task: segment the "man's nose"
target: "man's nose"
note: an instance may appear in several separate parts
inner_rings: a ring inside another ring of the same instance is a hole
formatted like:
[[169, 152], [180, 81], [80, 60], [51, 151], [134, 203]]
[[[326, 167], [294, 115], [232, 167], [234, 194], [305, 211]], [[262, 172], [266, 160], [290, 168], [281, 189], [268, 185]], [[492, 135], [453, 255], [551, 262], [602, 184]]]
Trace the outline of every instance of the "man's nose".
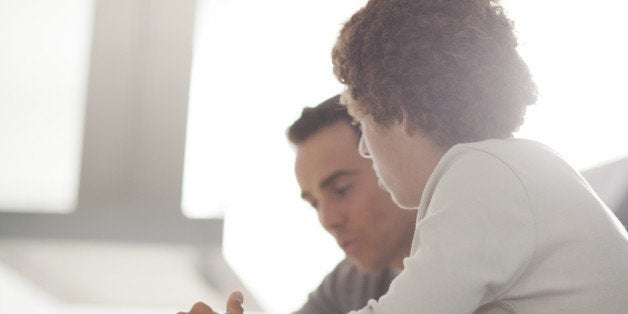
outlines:
[[342, 210], [337, 206], [333, 204], [329, 203], [324, 203], [319, 205], [318, 211], [319, 219], [322, 225], [325, 229], [329, 231], [336, 230], [342, 226], [345, 222], [346, 218]]

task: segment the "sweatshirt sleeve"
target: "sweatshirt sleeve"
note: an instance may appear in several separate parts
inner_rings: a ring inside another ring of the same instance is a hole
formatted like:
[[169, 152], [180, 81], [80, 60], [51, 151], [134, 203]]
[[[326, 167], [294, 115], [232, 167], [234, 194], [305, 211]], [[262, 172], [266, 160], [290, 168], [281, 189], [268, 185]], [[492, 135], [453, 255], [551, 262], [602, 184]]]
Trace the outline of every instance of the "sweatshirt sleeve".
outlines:
[[357, 314], [380, 313], [401, 314], [405, 313], [448, 314], [472, 313], [484, 304], [494, 301], [513, 284], [525, 270], [534, 253], [535, 237], [531, 206], [524, 187], [513, 169], [496, 157], [486, 152], [464, 149], [441, 162], [430, 179], [424, 192], [421, 206], [425, 208], [425, 216], [417, 222], [411, 255], [404, 260], [404, 270], [392, 283], [389, 292], [377, 301], [371, 301], [362, 309], [351, 313]]

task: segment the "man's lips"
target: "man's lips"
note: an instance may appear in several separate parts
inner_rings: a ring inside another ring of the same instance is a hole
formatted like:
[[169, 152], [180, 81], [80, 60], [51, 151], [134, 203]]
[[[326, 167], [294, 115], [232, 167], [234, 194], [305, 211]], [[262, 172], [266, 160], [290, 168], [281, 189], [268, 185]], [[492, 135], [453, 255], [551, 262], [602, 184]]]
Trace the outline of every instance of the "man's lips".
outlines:
[[340, 246], [347, 255], [351, 255], [355, 253], [357, 251], [358, 247], [358, 241], [356, 240], [345, 240], [340, 243]]

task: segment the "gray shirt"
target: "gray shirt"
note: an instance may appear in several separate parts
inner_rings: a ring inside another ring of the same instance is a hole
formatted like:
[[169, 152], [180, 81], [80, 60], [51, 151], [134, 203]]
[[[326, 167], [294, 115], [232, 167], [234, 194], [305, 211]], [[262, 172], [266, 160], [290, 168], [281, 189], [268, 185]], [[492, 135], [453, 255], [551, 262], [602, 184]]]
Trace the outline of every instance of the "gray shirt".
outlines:
[[344, 314], [364, 307], [370, 299], [377, 299], [386, 293], [391, 282], [399, 272], [388, 268], [372, 273], [366, 273], [362, 272], [352, 263], [346, 259], [337, 265], [333, 271], [326, 276], [316, 290], [310, 294], [306, 303], [297, 311], [293, 314]]

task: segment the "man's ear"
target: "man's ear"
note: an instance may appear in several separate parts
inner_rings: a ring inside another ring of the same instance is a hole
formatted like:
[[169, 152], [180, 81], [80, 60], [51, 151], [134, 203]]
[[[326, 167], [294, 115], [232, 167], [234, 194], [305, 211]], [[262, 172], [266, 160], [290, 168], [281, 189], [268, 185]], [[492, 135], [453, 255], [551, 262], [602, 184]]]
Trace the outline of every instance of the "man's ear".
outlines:
[[407, 136], [411, 137], [414, 135], [415, 131], [415, 127], [411, 124], [409, 113], [404, 109], [406, 108], [401, 108], [402, 113], [402, 117], [400, 123], [402, 128], [404, 132]]

